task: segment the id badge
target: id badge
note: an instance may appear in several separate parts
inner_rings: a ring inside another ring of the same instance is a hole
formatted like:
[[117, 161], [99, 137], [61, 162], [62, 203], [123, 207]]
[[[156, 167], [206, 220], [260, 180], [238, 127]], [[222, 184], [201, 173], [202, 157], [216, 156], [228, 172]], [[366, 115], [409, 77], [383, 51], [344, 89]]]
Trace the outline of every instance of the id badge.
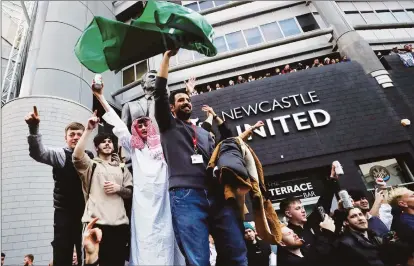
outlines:
[[201, 164], [203, 163], [203, 159], [202, 155], [196, 154], [191, 156], [192, 164]]

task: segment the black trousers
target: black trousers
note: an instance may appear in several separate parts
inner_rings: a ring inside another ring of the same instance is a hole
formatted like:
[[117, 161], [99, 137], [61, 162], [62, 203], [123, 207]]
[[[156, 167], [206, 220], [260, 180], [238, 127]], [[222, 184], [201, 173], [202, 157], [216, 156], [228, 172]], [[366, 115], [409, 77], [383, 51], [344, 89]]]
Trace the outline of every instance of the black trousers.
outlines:
[[72, 261], [74, 245], [76, 247], [78, 261], [78, 265], [82, 265], [82, 249], [81, 245], [82, 241], [82, 227], [81, 218], [80, 214], [74, 214], [69, 211], [59, 210], [55, 209], [54, 216], [54, 238], [52, 242], [53, 252], [53, 266], [72, 266]]
[[102, 239], [99, 248], [99, 266], [123, 266], [125, 265], [127, 250], [127, 246], [129, 235], [128, 233], [129, 227], [128, 225], [111, 226], [101, 225], [94, 226], [102, 230]]

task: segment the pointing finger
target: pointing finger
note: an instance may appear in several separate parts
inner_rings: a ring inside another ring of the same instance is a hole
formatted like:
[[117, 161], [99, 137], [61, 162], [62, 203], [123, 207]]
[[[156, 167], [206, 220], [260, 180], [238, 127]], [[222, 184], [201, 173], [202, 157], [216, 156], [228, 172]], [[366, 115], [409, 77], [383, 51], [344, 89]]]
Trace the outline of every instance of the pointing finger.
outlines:
[[33, 112], [35, 116], [38, 116], [38, 111], [36, 106], [33, 106]]
[[99, 219], [100, 218], [96, 217], [88, 224], [86, 229], [89, 230], [91, 230], [96, 223]]

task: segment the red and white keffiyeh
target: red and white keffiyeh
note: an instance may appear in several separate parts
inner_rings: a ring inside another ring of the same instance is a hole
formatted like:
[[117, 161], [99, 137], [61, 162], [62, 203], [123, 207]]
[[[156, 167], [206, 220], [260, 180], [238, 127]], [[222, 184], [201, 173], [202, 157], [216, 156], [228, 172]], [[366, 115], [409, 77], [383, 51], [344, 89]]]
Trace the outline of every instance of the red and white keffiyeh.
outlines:
[[164, 160], [164, 158], [160, 139], [160, 135], [158, 134], [156, 129], [149, 117], [140, 118], [134, 120], [131, 127], [132, 136], [131, 137], [131, 144], [132, 148], [135, 148], [141, 150], [145, 147], [145, 142], [138, 133], [138, 127], [139, 121], [145, 120], [147, 124], [147, 140], [146, 142], [149, 148], [150, 153], [153, 159], [160, 160]]

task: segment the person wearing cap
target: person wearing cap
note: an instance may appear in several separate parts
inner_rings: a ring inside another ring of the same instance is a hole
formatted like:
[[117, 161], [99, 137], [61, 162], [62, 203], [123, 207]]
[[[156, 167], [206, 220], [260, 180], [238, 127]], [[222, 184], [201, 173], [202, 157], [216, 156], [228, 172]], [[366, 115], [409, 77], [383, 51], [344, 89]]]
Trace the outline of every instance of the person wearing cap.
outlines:
[[369, 202], [366, 197], [364, 191], [360, 190], [349, 190], [348, 192], [350, 196], [353, 200], [354, 202], [354, 206], [360, 208], [363, 213], [365, 216], [368, 222], [368, 229], [369, 229], [375, 232], [378, 236], [382, 236], [386, 235], [389, 231], [389, 230], [385, 224], [383, 223], [379, 217], [371, 215], [370, 210], [370, 206]]
[[114, 126], [113, 132], [118, 138], [120, 145], [131, 155], [133, 172], [133, 198], [132, 205], [131, 226], [130, 265], [184, 265], [184, 259], [175, 241], [170, 206], [168, 191], [168, 175], [167, 166], [161, 145], [160, 136], [157, 132], [157, 129], [150, 118], [146, 116], [141, 116], [132, 121], [131, 134], [126, 125], [109, 105], [104, 96], [103, 88], [99, 90], [93, 89], [93, 93], [101, 103], [106, 112], [103, 117], [106, 122]]
[[258, 238], [255, 229], [252, 224], [248, 222], [244, 222], [244, 229], [245, 227], [244, 238], [246, 243], [247, 251], [248, 265], [263, 266], [269, 266], [271, 251], [271, 246]]

